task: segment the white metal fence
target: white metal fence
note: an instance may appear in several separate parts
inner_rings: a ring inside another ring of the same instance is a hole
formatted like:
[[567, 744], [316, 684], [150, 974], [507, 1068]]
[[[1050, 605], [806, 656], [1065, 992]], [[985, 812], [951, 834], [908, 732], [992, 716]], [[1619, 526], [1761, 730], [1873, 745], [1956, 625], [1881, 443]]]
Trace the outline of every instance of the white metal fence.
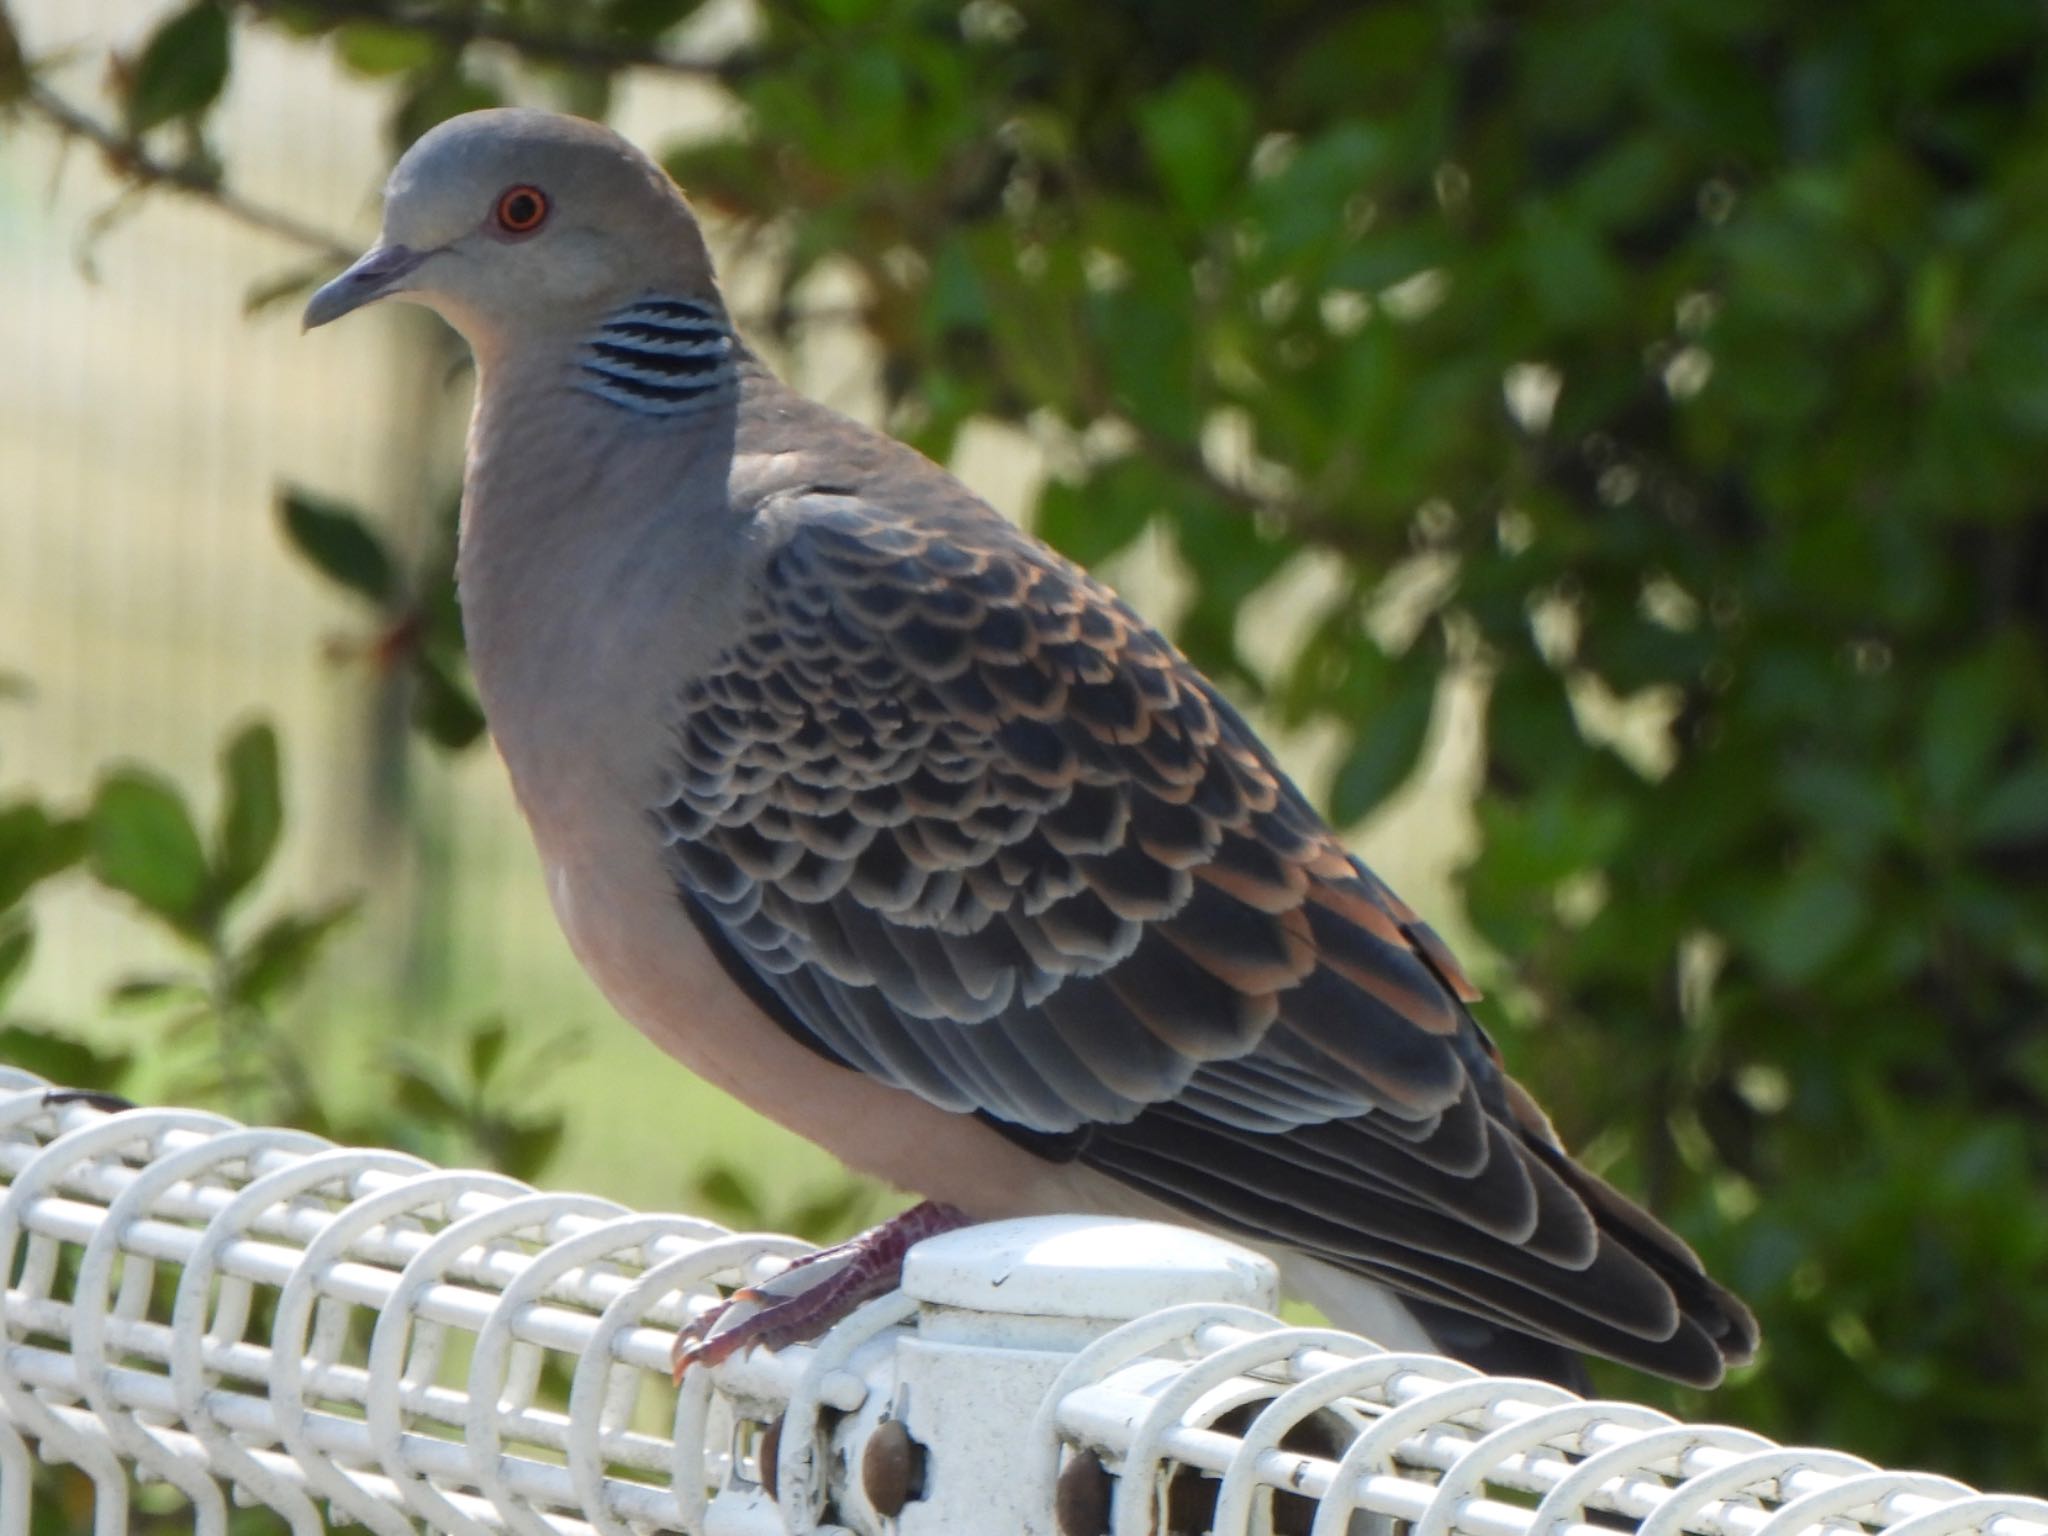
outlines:
[[0, 1068], [0, 1536], [29, 1531], [35, 1459], [76, 1463], [91, 1481], [95, 1533], [125, 1531], [139, 1483], [168, 1483], [185, 1497], [200, 1534], [226, 1530], [230, 1500], [266, 1506], [295, 1534], [355, 1523], [385, 1536], [425, 1529], [457, 1533], [928, 1533], [1384, 1533], [1403, 1523], [1411, 1536], [1789, 1536], [1881, 1530], [1885, 1536], [2048, 1536], [2048, 1501], [1980, 1495], [1961, 1485], [1570, 1394], [1274, 1319], [1270, 1266], [1233, 1246], [1148, 1224], [1056, 1219], [973, 1229], [919, 1245], [900, 1293], [870, 1304], [813, 1345], [747, 1355], [671, 1389], [667, 1362], [673, 1331], [736, 1285], [768, 1276], [803, 1244], [565, 1194], [186, 1110], [107, 1111]]

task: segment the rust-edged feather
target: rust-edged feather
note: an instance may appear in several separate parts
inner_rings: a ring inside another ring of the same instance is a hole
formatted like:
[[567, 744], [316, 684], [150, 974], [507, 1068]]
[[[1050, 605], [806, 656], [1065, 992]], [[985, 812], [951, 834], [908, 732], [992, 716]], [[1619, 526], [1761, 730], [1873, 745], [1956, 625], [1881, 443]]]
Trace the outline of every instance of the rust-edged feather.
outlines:
[[1303, 1252], [1473, 1317], [1703, 1383], [1753, 1347], [1754, 1324], [1676, 1239], [1564, 1156], [1463, 1005], [1477, 995], [1440, 939], [1341, 845], [1215, 688], [1113, 593], [933, 472], [912, 477], [889, 507], [840, 491], [786, 491], [759, 510], [773, 541], [731, 645], [681, 696], [672, 784], [655, 812], [691, 914], [753, 994], [810, 1047], [952, 1111], [981, 1116], [1028, 1146], [1077, 1157], [1201, 1219]]

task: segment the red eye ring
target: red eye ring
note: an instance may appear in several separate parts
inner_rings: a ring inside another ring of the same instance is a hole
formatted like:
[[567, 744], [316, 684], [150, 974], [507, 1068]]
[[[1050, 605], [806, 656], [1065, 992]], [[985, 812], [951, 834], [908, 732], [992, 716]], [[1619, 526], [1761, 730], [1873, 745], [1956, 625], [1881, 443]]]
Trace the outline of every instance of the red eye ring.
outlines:
[[551, 210], [548, 196], [536, 186], [521, 184], [507, 189], [498, 199], [495, 212], [496, 222], [502, 231], [515, 235], [531, 234], [544, 224]]

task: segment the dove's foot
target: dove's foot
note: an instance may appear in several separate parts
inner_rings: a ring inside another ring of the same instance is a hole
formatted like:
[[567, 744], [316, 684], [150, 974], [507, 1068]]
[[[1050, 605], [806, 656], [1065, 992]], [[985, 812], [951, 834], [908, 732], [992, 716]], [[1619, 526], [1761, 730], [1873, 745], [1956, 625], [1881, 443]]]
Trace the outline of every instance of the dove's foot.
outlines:
[[970, 1219], [956, 1207], [926, 1201], [844, 1243], [802, 1256], [761, 1286], [746, 1286], [679, 1332], [671, 1357], [676, 1382], [694, 1365], [714, 1366], [741, 1350], [755, 1345], [772, 1349], [816, 1337], [865, 1302], [896, 1288], [908, 1249], [923, 1239], [970, 1224]]
[[54, 1107], [72, 1104], [80, 1104], [112, 1114], [132, 1110], [138, 1107], [135, 1102], [119, 1095], [103, 1091], [82, 1089], [51, 1089], [45, 1091], [42, 1102], [45, 1107]]

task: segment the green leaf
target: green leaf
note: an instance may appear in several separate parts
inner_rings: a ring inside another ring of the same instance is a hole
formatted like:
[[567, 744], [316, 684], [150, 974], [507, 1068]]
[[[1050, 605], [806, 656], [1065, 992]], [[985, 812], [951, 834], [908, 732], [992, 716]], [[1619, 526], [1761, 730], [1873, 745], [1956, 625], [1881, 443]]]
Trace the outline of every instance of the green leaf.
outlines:
[[1924, 364], [1938, 364], [1950, 341], [1959, 305], [1961, 274], [1953, 256], [1944, 252], [1924, 260], [1912, 277], [1907, 305], [1908, 329], [1918, 358]]
[[414, 725], [435, 744], [450, 751], [461, 751], [476, 742], [485, 730], [485, 718], [470, 689], [456, 679], [449, 664], [430, 654], [421, 654], [415, 669], [416, 691], [413, 710]]
[[990, 314], [989, 294], [974, 261], [973, 245], [964, 235], [956, 233], [945, 238], [938, 246], [924, 300], [923, 319], [930, 335], [941, 338], [955, 328], [978, 331], [987, 328]]
[[868, 1187], [852, 1180], [847, 1180], [798, 1202], [778, 1224], [784, 1231], [810, 1241], [823, 1243], [843, 1236], [858, 1211], [868, 1197]]
[[282, 830], [283, 812], [278, 743], [272, 726], [260, 721], [245, 726], [230, 742], [221, 756], [226, 795], [216, 839], [214, 898], [223, 908], [255, 882], [273, 856]]
[[1571, 191], [1570, 198], [1575, 211], [1603, 229], [1632, 225], [1655, 213], [1674, 188], [1676, 161], [1668, 145], [1647, 134], [1619, 142], [1592, 161]]
[[0, 924], [0, 1006], [4, 1004], [24, 974], [34, 948], [34, 929], [26, 919], [18, 917]]
[[1534, 308], [1556, 327], [1568, 329], [1601, 324], [1622, 304], [1624, 295], [1618, 272], [1594, 231], [1555, 210], [1539, 210], [1527, 215], [1522, 251], [1528, 289]]
[[1796, 984], [1809, 981], [1845, 952], [1864, 924], [1867, 913], [1865, 887], [1838, 870], [1822, 867], [1807, 871], [1783, 887], [1750, 926], [1750, 944], [1767, 971], [1783, 983]]
[[472, 1081], [481, 1087], [488, 1082], [501, 1064], [509, 1038], [507, 1028], [502, 1020], [493, 1019], [479, 1024], [470, 1033], [467, 1050], [469, 1069]]
[[487, 1141], [497, 1169], [513, 1177], [530, 1180], [543, 1171], [554, 1158], [565, 1132], [565, 1120], [557, 1116], [501, 1125]]
[[1033, 518], [1034, 532], [1080, 564], [1091, 567], [1126, 548], [1138, 538], [1153, 518], [1172, 504], [1172, 491], [1158, 467], [1148, 459], [1132, 457], [1106, 464], [1081, 483], [1058, 477], [1044, 485]]
[[1252, 109], [1236, 86], [1220, 75], [1199, 70], [1183, 76], [1173, 87], [1138, 106], [1141, 135], [1162, 182], [1191, 220], [1206, 221], [1217, 215], [1227, 195], [1244, 173], [1251, 144]]
[[1923, 778], [1935, 803], [1945, 808], [1957, 808], [1982, 789], [2009, 718], [2013, 691], [2011, 671], [2002, 652], [1987, 649], [1948, 669], [1934, 682], [1925, 707], [1920, 753]]
[[1382, 127], [1346, 120], [1302, 144], [1298, 153], [1280, 174], [1254, 182], [1253, 205], [1265, 246], [1261, 270], [1285, 272], [1305, 254], [1322, 248], [1333, 251], [1344, 238], [1347, 200], [1385, 175], [1392, 158], [1392, 136]]
[[4, 108], [26, 94], [30, 83], [30, 74], [14, 25], [4, 8], [0, 8], [0, 108]]
[[159, 25], [134, 64], [126, 98], [126, 116], [130, 131], [139, 134], [169, 121], [198, 114], [213, 104], [227, 81], [230, 62], [230, 27], [226, 10], [214, 0], [200, 0]]
[[1148, 431], [1167, 441], [1191, 441], [1197, 433], [1200, 412], [1195, 388], [1200, 369], [1193, 315], [1182, 291], [1188, 281], [1184, 269], [1178, 274], [1139, 273], [1128, 288], [1095, 297], [1091, 318], [1094, 344], [1106, 370], [1114, 402]]
[[502, 94], [491, 84], [459, 69], [435, 68], [415, 73], [411, 78], [413, 88], [402, 97], [391, 120], [391, 135], [397, 147], [407, 146], [438, 123], [467, 112], [502, 105]]
[[1993, 844], [2048, 836], [2048, 759], [2041, 759], [2016, 770], [1992, 786], [1970, 815], [1970, 831], [1977, 842]]
[[315, 39], [326, 35], [334, 30], [336, 23], [333, 17], [323, 14], [314, 0], [276, 0], [275, 4], [267, 4], [263, 21], [291, 39]]
[[217, 1032], [220, 1020], [210, 1004], [203, 1003], [186, 1011], [179, 1013], [159, 1024], [160, 1037], [165, 1041], [178, 1042], [206, 1033]]
[[356, 509], [289, 488], [279, 496], [278, 508], [286, 539], [318, 570], [339, 584], [382, 607], [390, 606], [399, 591], [395, 563], [385, 544]]
[[174, 974], [138, 975], [125, 978], [109, 990], [107, 1001], [111, 1008], [124, 1011], [150, 1008], [174, 1000], [184, 1002], [203, 1001], [204, 995], [200, 988], [190, 979]]
[[1332, 820], [1343, 827], [1363, 819], [1406, 779], [1416, 766], [1434, 712], [1435, 678], [1427, 669], [1415, 668], [1359, 731], [1334, 778], [1329, 795]]
[[509, 1077], [499, 1076], [499, 1092], [515, 1097], [527, 1097], [547, 1091], [567, 1065], [581, 1058], [587, 1049], [587, 1041], [581, 1028], [569, 1027], [557, 1031], [520, 1052], [518, 1056], [519, 1070]]
[[425, 1123], [462, 1125], [467, 1123], [467, 1113], [458, 1096], [440, 1080], [438, 1071], [425, 1062], [404, 1062], [398, 1068], [397, 1100], [400, 1107], [415, 1118]]
[[11, 1024], [0, 1028], [0, 1062], [36, 1073], [59, 1087], [104, 1090], [117, 1087], [128, 1071], [131, 1059], [126, 1052], [99, 1050], [84, 1042], [27, 1025]]
[[460, 499], [458, 495], [447, 500], [436, 515], [433, 537], [415, 574], [413, 610], [420, 625], [422, 647], [428, 654], [461, 656], [463, 648], [463, 630], [454, 567], [459, 539]]
[[1784, 764], [1777, 776], [1777, 793], [1785, 805], [1852, 854], [1861, 854], [1897, 832], [1899, 822], [1886, 776], [1874, 766], [1826, 756], [1799, 756]]
[[816, 12], [827, 22], [842, 27], [865, 20], [879, 8], [880, 0], [807, 0], [809, 7]]
[[185, 802], [172, 785], [144, 769], [115, 769], [100, 784], [89, 816], [91, 864], [101, 883], [129, 895], [180, 933], [194, 939], [204, 938], [207, 926], [208, 871], [201, 842]]
[[428, 34], [400, 26], [367, 21], [351, 23], [336, 30], [334, 41], [337, 53], [345, 66], [357, 74], [373, 77], [401, 73], [421, 67], [436, 58], [437, 45]]
[[37, 804], [25, 801], [0, 807], [0, 912], [12, 906], [34, 885], [76, 863], [85, 853], [86, 831], [83, 820], [53, 817]]
[[735, 1226], [758, 1227], [766, 1223], [765, 1205], [756, 1185], [736, 1168], [727, 1163], [714, 1163], [703, 1170], [694, 1181], [694, 1195]]
[[234, 960], [231, 989], [237, 999], [253, 1006], [267, 1005], [299, 983], [332, 935], [354, 915], [360, 902], [351, 896], [310, 911], [284, 914], [270, 921]]
[[602, 10], [605, 29], [642, 41], [653, 41], [697, 10], [703, 0], [607, 0]]

